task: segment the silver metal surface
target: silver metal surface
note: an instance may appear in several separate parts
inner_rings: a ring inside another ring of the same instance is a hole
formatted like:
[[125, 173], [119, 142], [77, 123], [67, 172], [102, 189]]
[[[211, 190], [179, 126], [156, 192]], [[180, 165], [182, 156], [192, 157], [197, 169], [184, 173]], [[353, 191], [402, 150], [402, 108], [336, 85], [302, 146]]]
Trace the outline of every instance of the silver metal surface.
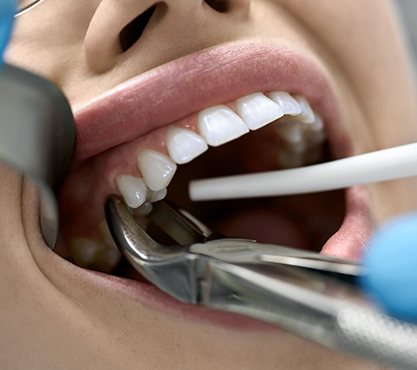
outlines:
[[[211, 308], [240, 314], [276, 325], [298, 335], [331, 348], [367, 358], [383, 364], [408, 369], [417, 369], [417, 326], [400, 322], [381, 313], [363, 296], [354, 284], [354, 277], [364, 273], [358, 264], [285, 247], [257, 243], [249, 240], [235, 239], [208, 240], [202, 243], [198, 242], [187, 246], [164, 246], [156, 242], [136, 223], [129, 210], [119, 198], [113, 196], [108, 199], [106, 210], [107, 221], [116, 243], [135, 268], [154, 284], [172, 296], [184, 302], [204, 305]], [[194, 236], [197, 230], [186, 223], [173, 221], [173, 225], [186, 225], [184, 230], [191, 230]], [[174, 208], [162, 217], [164, 225], [168, 221], [167, 214], [176, 217]], [[169, 233], [174, 238], [182, 234], [170, 226]], [[158, 222], [158, 216], [154, 215], [153, 220]], [[402, 346], [406, 340], [406, 351]], [[349, 284], [342, 281], [348, 279]]]
[[58, 216], [57, 207], [53, 192], [59, 185], [70, 164], [74, 141], [74, 128], [72, 112], [66, 99], [60, 90], [47, 81], [33, 74], [5, 64], [0, 71], [0, 160], [23, 174], [30, 176], [39, 187], [41, 202], [41, 223], [42, 233], [48, 245], [53, 248], [56, 241], [58, 230]]

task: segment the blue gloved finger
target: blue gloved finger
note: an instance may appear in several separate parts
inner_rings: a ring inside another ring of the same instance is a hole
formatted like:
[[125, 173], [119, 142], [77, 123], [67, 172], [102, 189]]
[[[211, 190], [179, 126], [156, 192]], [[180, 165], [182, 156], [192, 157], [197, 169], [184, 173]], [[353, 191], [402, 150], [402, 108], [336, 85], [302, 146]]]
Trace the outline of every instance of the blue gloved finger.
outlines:
[[0, 0], [0, 66], [2, 62], [3, 53], [10, 36], [11, 28], [13, 21], [16, 8], [16, 0]]
[[412, 322], [417, 323], [417, 214], [412, 214], [398, 218], [389, 223], [379, 231], [375, 235], [371, 241], [363, 261], [364, 265], [367, 270], [367, 275], [362, 279], [362, 284], [366, 293], [389, 314], [400, 319]]

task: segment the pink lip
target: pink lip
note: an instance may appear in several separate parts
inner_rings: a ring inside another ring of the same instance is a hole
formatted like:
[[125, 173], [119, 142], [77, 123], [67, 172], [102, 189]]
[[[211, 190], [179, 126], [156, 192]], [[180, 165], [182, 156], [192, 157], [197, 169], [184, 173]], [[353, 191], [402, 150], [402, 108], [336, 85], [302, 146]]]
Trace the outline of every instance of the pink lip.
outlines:
[[[129, 142], [158, 128], [179, 120], [207, 107], [231, 101], [253, 92], [283, 90], [291, 93], [303, 95], [322, 116], [335, 156], [345, 156], [349, 154], [349, 142], [342, 128], [343, 124], [335, 94], [323, 68], [314, 59], [296, 51], [275, 44], [246, 41], [220, 45], [179, 59], [142, 74], [116, 87], [93, 101], [76, 112], [76, 125], [77, 139], [75, 161], [83, 161], [116, 146]], [[343, 255], [356, 257], [364, 241], [355, 235], [368, 235], [370, 230], [367, 203], [359, 189], [348, 189], [347, 194], [347, 215], [340, 231], [333, 236], [326, 245], [325, 252], [335, 254], [344, 247], [347, 252]], [[153, 301], [159, 308], [185, 312], [189, 315], [218, 322], [231, 321], [230, 315], [213, 312], [208, 315], [207, 311], [175, 302], [146, 284], [105, 275], [105, 280], [111, 282], [113, 286], [126, 292], [134, 292], [136, 297], [146, 302]], [[89, 274], [85, 274], [89, 278], [99, 278]]]
[[253, 92], [281, 90], [303, 95], [323, 117], [330, 135], [334, 136], [332, 142], [338, 141], [338, 148], [345, 145], [340, 134], [341, 128], [337, 102], [325, 73], [313, 59], [288, 48], [273, 44], [246, 41], [224, 44], [189, 55], [142, 74], [115, 87], [76, 112], [76, 125], [77, 139], [75, 160], [83, 160], [96, 155], [108, 149], [135, 139], [157, 128], [171, 123], [209, 106], [227, 102]]

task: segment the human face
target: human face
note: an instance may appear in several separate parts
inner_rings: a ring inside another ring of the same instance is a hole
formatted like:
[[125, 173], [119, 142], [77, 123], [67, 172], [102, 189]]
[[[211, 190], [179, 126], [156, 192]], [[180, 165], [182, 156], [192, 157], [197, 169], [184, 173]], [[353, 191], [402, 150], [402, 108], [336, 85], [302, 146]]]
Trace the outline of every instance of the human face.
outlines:
[[[138, 39], [121, 32], [136, 17], [154, 5], [156, 1], [110, 0], [47, 0], [18, 20], [7, 58], [11, 62], [36, 72], [55, 82], [66, 93], [75, 113], [77, 137], [73, 168], [60, 195], [65, 240], [70, 244], [71, 238], [98, 239], [104, 201], [107, 195], [118, 191], [115, 180], [122, 174], [140, 177], [136, 163], [136, 156], [146, 148], [166, 154], [165, 133], [171, 123], [196, 131], [197, 112], [222, 103], [236, 110], [235, 100], [252, 93], [280, 90], [304, 96], [316, 112], [323, 117], [332, 157], [340, 157], [416, 141], [416, 119], [415, 98], [403, 45], [391, 5], [388, 1], [264, 0], [211, 1], [169, 0], [158, 2], [150, 21]], [[286, 333], [235, 316], [219, 314], [177, 303], [146, 284], [89, 271], [75, 266], [48, 250], [40, 239], [33, 190], [2, 168], [1, 214], [11, 215], [2, 229], [11, 224], [22, 225], [13, 234], [1, 235], [0, 293], [2, 317], [11, 317], [2, 323], [0, 362], [7, 368], [43, 367], [140, 368], [210, 369], [215, 368], [281, 368], [360, 369], [374, 366], [329, 351]], [[309, 197], [280, 201], [267, 210], [258, 205], [222, 219], [223, 232], [242, 235], [245, 222], [251, 226], [255, 237], [266, 232], [261, 226], [268, 224], [281, 232], [269, 236], [272, 241], [304, 246], [313, 242], [314, 221], [329, 239], [323, 249], [324, 253], [350, 258], [359, 256], [373, 227], [388, 217], [416, 207], [414, 180], [407, 180], [351, 189], [344, 193], [329, 194], [327, 198]], [[231, 150], [218, 152], [218, 164], [233, 156], [244, 169], [269, 169], [272, 154], [267, 126], [263, 134], [251, 134]], [[202, 163], [184, 170], [186, 176], [208, 176], [210, 168]], [[106, 270], [107, 264], [99, 260], [94, 267]], [[300, 222], [311, 226], [309, 230], [301, 230]], [[292, 207], [289, 215], [282, 212], [283, 207]], [[219, 11], [218, 6], [223, 4], [226, 11]], [[310, 213], [302, 207], [308, 202]]]

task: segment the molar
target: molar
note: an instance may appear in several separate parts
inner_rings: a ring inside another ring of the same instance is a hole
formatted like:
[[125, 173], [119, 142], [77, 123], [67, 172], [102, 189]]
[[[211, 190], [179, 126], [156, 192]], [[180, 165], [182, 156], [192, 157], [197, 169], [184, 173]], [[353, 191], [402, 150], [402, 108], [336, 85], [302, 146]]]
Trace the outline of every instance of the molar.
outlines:
[[267, 96], [281, 108], [285, 115], [296, 116], [302, 113], [302, 108], [298, 101], [287, 92], [279, 91], [274, 91], [267, 94]]
[[261, 93], [255, 93], [241, 98], [236, 101], [236, 106], [237, 112], [251, 130], [256, 130], [280, 118], [284, 115], [283, 109], [273, 101]]
[[209, 148], [206, 142], [201, 136], [190, 130], [173, 126], [167, 129], [166, 135], [166, 139], [167, 149], [170, 156], [177, 164], [182, 164], [187, 163], [191, 161], [198, 156], [203, 153]]
[[117, 186], [127, 205], [131, 208], [137, 208], [143, 204], [146, 200], [147, 194], [147, 187], [145, 183], [142, 179], [127, 175], [122, 175], [117, 178], [116, 182]]
[[104, 272], [111, 272], [117, 265], [120, 261], [121, 257], [120, 253], [114, 245], [107, 245], [88, 238], [73, 238], [69, 244], [69, 250], [72, 261], [80, 267], [91, 268]]
[[216, 147], [236, 139], [250, 131], [244, 122], [237, 114], [227, 107], [222, 105], [218, 105], [201, 111], [198, 118], [200, 133], [209, 145]]
[[146, 184], [150, 189], [154, 191], [158, 191], [163, 189], [167, 187], [172, 179], [176, 171], [177, 167], [175, 163], [168, 157], [156, 151], [150, 150], [145, 150], [140, 152], [137, 159], [139, 169], [144, 179]]

